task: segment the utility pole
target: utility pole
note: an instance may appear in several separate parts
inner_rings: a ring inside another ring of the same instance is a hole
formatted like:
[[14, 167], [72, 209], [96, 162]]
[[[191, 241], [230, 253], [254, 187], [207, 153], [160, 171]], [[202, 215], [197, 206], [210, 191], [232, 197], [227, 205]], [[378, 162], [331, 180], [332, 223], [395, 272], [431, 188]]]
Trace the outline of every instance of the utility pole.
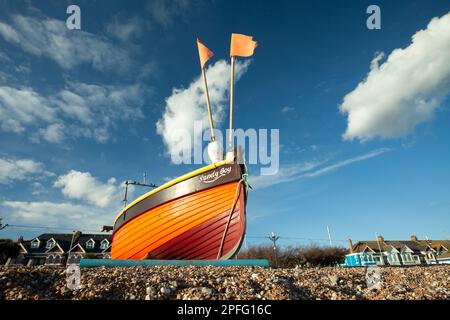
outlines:
[[327, 224], [327, 230], [330, 246], [330, 247], [334, 246], [332, 245], [331, 234], [329, 226]]
[[147, 184], [147, 171], [144, 171], [143, 176], [143, 183], [144, 185]]
[[275, 262], [275, 266], [278, 267], [278, 263], [277, 250], [276, 242], [279, 238], [279, 236], [276, 236], [274, 232], [272, 232], [270, 236], [267, 238], [273, 242], [273, 246]]
[[68, 253], [66, 262], [65, 266], [66, 264], [66, 267], [69, 262], [70, 257], [72, 248], [73, 248], [73, 244], [75, 235], [77, 231], [75, 230], [73, 230], [72, 233], [72, 237]]

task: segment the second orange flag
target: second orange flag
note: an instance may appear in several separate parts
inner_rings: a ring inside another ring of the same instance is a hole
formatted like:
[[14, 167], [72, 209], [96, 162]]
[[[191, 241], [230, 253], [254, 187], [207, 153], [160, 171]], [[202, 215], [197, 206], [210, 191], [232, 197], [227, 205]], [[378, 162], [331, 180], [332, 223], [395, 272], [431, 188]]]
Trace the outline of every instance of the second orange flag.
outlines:
[[205, 63], [215, 54], [206, 47], [206, 46], [201, 43], [199, 38], [197, 38], [197, 42], [199, 54], [201, 65], [202, 68], [204, 68]]
[[253, 37], [240, 34], [237, 34], [233, 33], [231, 37], [230, 55], [231, 57], [235, 56], [248, 57], [253, 55], [254, 51], [254, 50], [257, 46], [258, 45], [256, 41], [253, 41]]

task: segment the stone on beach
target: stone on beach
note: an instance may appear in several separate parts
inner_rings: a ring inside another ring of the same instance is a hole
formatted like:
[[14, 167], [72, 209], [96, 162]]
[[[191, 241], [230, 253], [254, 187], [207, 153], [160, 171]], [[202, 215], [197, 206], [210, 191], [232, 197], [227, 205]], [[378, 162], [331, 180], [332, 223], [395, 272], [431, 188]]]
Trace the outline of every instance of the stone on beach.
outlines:
[[80, 286], [73, 290], [67, 287], [65, 268], [46, 266], [27, 267], [21, 266], [0, 266], [0, 299], [28, 300], [57, 299], [106, 299], [156, 300], [177, 299], [270, 300], [287, 299], [325, 300], [408, 299], [437, 299], [446, 300], [450, 299], [450, 266], [417, 266], [405, 268], [391, 267], [379, 268], [380, 278], [379, 288], [375, 290], [368, 284], [368, 275], [365, 268], [345, 268], [335, 267], [279, 269], [256, 267], [214, 267], [178, 266], [92, 268], [81, 268]]

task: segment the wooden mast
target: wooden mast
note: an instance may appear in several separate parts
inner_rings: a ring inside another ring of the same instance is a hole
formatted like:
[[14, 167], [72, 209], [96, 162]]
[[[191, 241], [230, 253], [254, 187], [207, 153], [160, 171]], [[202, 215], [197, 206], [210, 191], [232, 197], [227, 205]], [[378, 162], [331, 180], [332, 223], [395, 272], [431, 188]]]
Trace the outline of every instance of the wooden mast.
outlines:
[[233, 124], [233, 120], [234, 98], [234, 84], [235, 62], [235, 57], [231, 55], [231, 63], [230, 84], [230, 118], [229, 139], [229, 145], [226, 157], [227, 157], [227, 160], [231, 160], [234, 155], [234, 141]]
[[207, 104], [208, 114], [210, 127], [211, 133], [211, 142], [214, 142], [215, 140], [214, 126], [213, 122], [211, 106], [209, 95], [208, 87], [205, 70], [205, 67], [202, 67], [202, 75], [204, 83], [205, 90], [205, 97]]

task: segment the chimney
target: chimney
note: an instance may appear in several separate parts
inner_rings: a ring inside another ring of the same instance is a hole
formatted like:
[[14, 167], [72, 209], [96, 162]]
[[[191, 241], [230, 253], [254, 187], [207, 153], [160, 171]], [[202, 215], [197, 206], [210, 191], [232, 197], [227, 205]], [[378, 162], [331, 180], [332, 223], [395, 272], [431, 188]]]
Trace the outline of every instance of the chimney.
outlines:
[[348, 239], [349, 249], [351, 255], [353, 252], [353, 244], [351, 239]]
[[418, 242], [418, 239], [416, 235], [411, 235], [410, 239], [412, 240], [410, 241]]
[[377, 242], [383, 243], [384, 241], [384, 237], [380, 235], [377, 235]]

